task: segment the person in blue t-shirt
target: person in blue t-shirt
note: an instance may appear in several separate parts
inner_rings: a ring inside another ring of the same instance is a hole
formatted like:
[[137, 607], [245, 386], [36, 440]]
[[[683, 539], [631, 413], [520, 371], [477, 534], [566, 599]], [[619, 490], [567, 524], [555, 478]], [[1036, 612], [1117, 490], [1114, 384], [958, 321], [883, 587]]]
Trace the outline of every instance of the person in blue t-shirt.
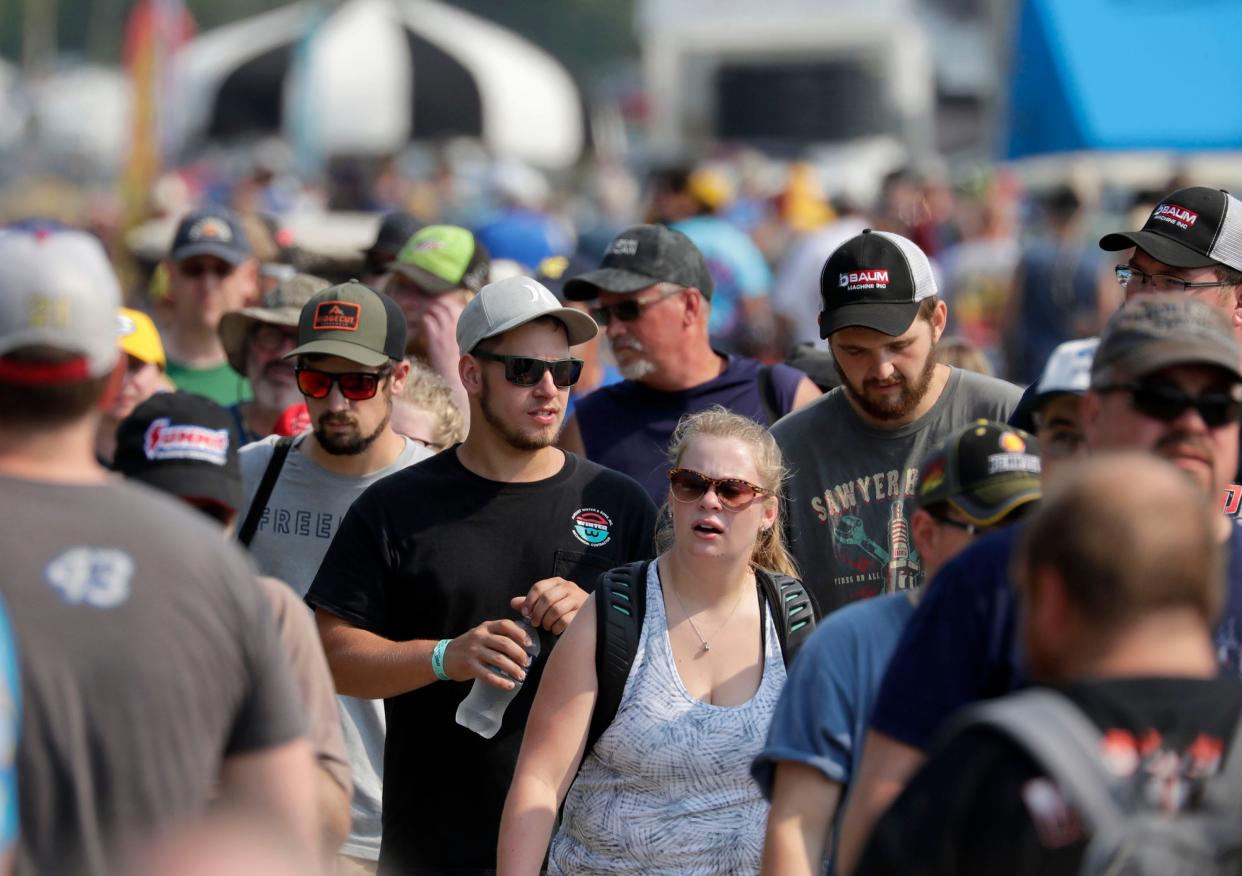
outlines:
[[[774, 873], [818, 873], [839, 804], [861, 759], [863, 738], [883, 672], [922, 591], [917, 589], [852, 604], [825, 618], [799, 654], [778, 703], [765, 747], [752, 765], [752, 774], [771, 803], [764, 848], [764, 871]], [[971, 543], [978, 534], [1007, 525], [1025, 514], [1041, 496], [1039, 447], [1031, 435], [983, 419], [957, 430], [922, 463], [916, 494], [918, 508], [911, 518], [911, 535], [929, 577]]]
[[599, 268], [565, 281], [563, 294], [571, 301], [589, 301], [625, 380], [580, 397], [559, 441], [561, 447], [638, 480], [658, 504], [667, 495], [667, 446], [681, 416], [718, 405], [766, 425], [821, 396], [818, 387], [800, 371], [781, 364], [766, 366], [754, 359], [726, 354], [713, 348], [707, 329], [714, 299], [714, 284], [702, 254], [685, 235], [659, 225], [638, 225], [627, 228], [613, 240]]
[[[1027, 676], [1016, 637], [1017, 597], [1008, 577], [1017, 536], [1007, 531], [980, 541], [942, 569], [933, 588], [916, 611], [894, 653], [878, 695], [852, 793], [841, 824], [838, 863], [841, 873], [850, 873], [874, 825], [925, 759], [925, 752], [948, 717], [967, 704], [1024, 686]], [[1242, 348], [1224, 316], [1217, 310], [1186, 295], [1137, 296], [1114, 315], [1103, 332], [1092, 364], [1090, 388], [1081, 405], [1089, 454], [1120, 450], [1141, 450], [1168, 459], [1194, 479], [1215, 511], [1237, 467], [1242, 390]], [[1242, 627], [1242, 534], [1231, 519], [1221, 514], [1218, 539], [1227, 552], [1225, 612], [1216, 632], [1217, 657], [1225, 670], [1242, 676], [1242, 647], [1236, 634]]]

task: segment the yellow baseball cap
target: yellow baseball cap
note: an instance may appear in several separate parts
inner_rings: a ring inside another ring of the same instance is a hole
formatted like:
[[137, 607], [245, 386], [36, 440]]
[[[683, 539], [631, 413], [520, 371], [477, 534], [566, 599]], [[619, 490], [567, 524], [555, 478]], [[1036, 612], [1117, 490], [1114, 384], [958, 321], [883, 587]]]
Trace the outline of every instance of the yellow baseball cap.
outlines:
[[146, 362], [156, 364], [163, 370], [166, 365], [165, 352], [156, 326], [148, 315], [140, 311], [128, 308], [121, 308], [117, 314], [117, 335], [121, 349], [127, 354]]

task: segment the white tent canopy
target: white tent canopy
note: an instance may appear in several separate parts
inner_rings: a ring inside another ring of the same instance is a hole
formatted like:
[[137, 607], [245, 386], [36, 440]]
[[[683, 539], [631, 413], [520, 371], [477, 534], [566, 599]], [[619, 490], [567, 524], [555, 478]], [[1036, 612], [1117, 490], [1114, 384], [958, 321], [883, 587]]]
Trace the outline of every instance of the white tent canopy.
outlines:
[[[221, 94], [230, 78], [247, 65], [265, 65], [256, 75], [281, 78], [280, 118], [255, 119], [255, 133], [283, 130], [292, 139], [306, 138], [327, 154], [380, 154], [398, 151], [411, 139], [440, 136], [440, 130], [419, 130], [419, 106], [429, 101], [454, 99], [452, 94], [437, 94], [438, 76], [421, 82], [418, 46], [440, 61], [439, 73], [446, 63], [461, 67], [478, 95], [462, 101], [461, 126], [479, 128], [456, 132], [479, 137], [494, 155], [522, 160], [546, 168], [562, 168], [576, 161], [584, 144], [584, 122], [579, 94], [568, 72], [550, 55], [517, 35], [486, 20], [432, 0], [342, 0], [332, 4], [306, 0], [205, 33], [187, 44], [178, 55], [176, 82], [187, 113], [181, 145], [200, 141], [217, 123]], [[437, 107], [437, 118], [452, 121], [453, 105]]]

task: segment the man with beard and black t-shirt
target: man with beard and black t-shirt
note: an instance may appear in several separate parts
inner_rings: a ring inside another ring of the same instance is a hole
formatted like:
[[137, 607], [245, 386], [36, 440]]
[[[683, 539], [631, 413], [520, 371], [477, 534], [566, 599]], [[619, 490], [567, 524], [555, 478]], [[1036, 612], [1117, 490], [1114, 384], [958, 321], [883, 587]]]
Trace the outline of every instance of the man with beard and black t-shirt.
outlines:
[[[629, 478], [554, 447], [569, 392], [582, 366], [569, 349], [595, 336], [596, 324], [580, 311], [561, 307], [549, 291], [530, 278], [516, 277], [485, 287], [464, 309], [457, 327], [462, 382], [471, 398], [470, 430], [464, 443], [373, 485], [352, 505], [327, 554], [306, 600], [314, 607], [339, 691], [357, 696], [385, 698], [387, 721], [381, 874], [489, 874], [495, 870], [499, 820], [545, 657], [604, 570], [651, 555], [656, 509], [641, 486]], [[509, 677], [526, 681], [506, 710], [497, 735], [488, 740], [455, 723], [456, 709], [475, 683], [511, 689]], [[542, 643], [537, 657], [527, 665], [525, 617]]]
[[957, 428], [977, 419], [1005, 421], [1020, 395], [1019, 390], [1006, 382], [935, 363], [935, 348], [948, 320], [928, 260], [913, 242], [892, 233], [867, 230], [838, 247], [826, 262], [821, 277], [820, 335], [828, 339], [843, 385], [780, 420], [772, 429], [792, 474], [786, 490], [791, 547], [804, 581], [826, 614], [854, 600], [916, 588], [924, 581], [921, 560], [908, 535], [920, 462]]
[[[1166, 462], [1131, 453], [1091, 460], [1055, 484], [1018, 541], [1015, 567], [1023, 605], [1019, 630], [1032, 675], [1057, 689], [1099, 735], [1083, 756], [1096, 756], [1117, 800], [1170, 818], [1211, 804], [1204, 786], [1240, 753], [1229, 750], [1242, 709], [1242, 687], [1235, 678], [1219, 677], [1211, 630], [1224, 601], [1219, 512], [1203, 502], [1202, 491]], [[1074, 803], [1074, 787], [1060, 784], [1012, 738], [987, 726], [973, 725], [945, 741], [882, 819], [856, 873], [879, 874], [1079, 874], [1090, 835], [1091, 821]]]
[[[297, 345], [284, 356], [297, 361], [296, 381], [307, 405], [314, 430], [295, 439], [263, 506], [249, 547], [261, 572], [287, 582], [301, 597], [306, 594], [339, 523], [354, 500], [372, 483], [431, 455], [425, 447], [394, 432], [390, 423], [393, 396], [401, 392], [411, 367], [403, 360], [406, 322], [393, 300], [357, 282], [348, 282], [310, 296], [300, 311]], [[373, 863], [379, 855], [384, 719], [380, 702], [341, 696], [340, 703], [346, 746], [354, 776], [351, 832], [340, 853], [349, 858]], [[273, 436], [242, 448], [240, 455], [245, 510], [251, 507], [280, 439]]]

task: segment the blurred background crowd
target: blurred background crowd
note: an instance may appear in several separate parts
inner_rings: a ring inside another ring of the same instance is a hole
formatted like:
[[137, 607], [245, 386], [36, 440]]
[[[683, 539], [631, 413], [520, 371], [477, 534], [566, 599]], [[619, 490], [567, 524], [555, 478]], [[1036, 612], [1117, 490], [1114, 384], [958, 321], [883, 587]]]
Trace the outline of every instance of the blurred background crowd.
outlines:
[[[636, 221], [664, 221], [687, 232], [706, 255], [718, 288], [712, 330], [718, 346], [776, 361], [817, 338], [818, 270], [834, 246], [867, 225], [908, 235], [933, 258], [950, 314], [949, 332], [976, 365], [1018, 382], [1031, 382], [1056, 342], [1093, 333], [1118, 301], [1110, 267], [1091, 244], [1106, 227], [1137, 227], [1160, 193], [1197, 182], [1228, 188], [1242, 170], [1234, 155], [1242, 120], [1229, 110], [1231, 20], [1242, 26], [1242, 6], [1223, 0], [1180, 6], [1058, 0], [619, 0], [615, 2], [465, 0], [7, 0], [1, 26], [0, 126], [0, 222], [36, 216], [91, 230], [102, 239], [124, 278], [130, 305], [158, 310], [164, 279], [156, 268], [169, 249], [178, 217], [203, 204], [228, 205], [241, 215], [266, 276], [277, 281], [295, 269], [338, 280], [368, 273], [363, 257], [385, 212], [404, 211], [420, 222], [471, 227], [490, 250], [497, 270], [555, 276], [575, 261], [596, 263], [616, 231]], [[1215, 58], [1213, 70], [1188, 88], [1172, 75], [1135, 79], [1136, 47], [1156, 38]]]

